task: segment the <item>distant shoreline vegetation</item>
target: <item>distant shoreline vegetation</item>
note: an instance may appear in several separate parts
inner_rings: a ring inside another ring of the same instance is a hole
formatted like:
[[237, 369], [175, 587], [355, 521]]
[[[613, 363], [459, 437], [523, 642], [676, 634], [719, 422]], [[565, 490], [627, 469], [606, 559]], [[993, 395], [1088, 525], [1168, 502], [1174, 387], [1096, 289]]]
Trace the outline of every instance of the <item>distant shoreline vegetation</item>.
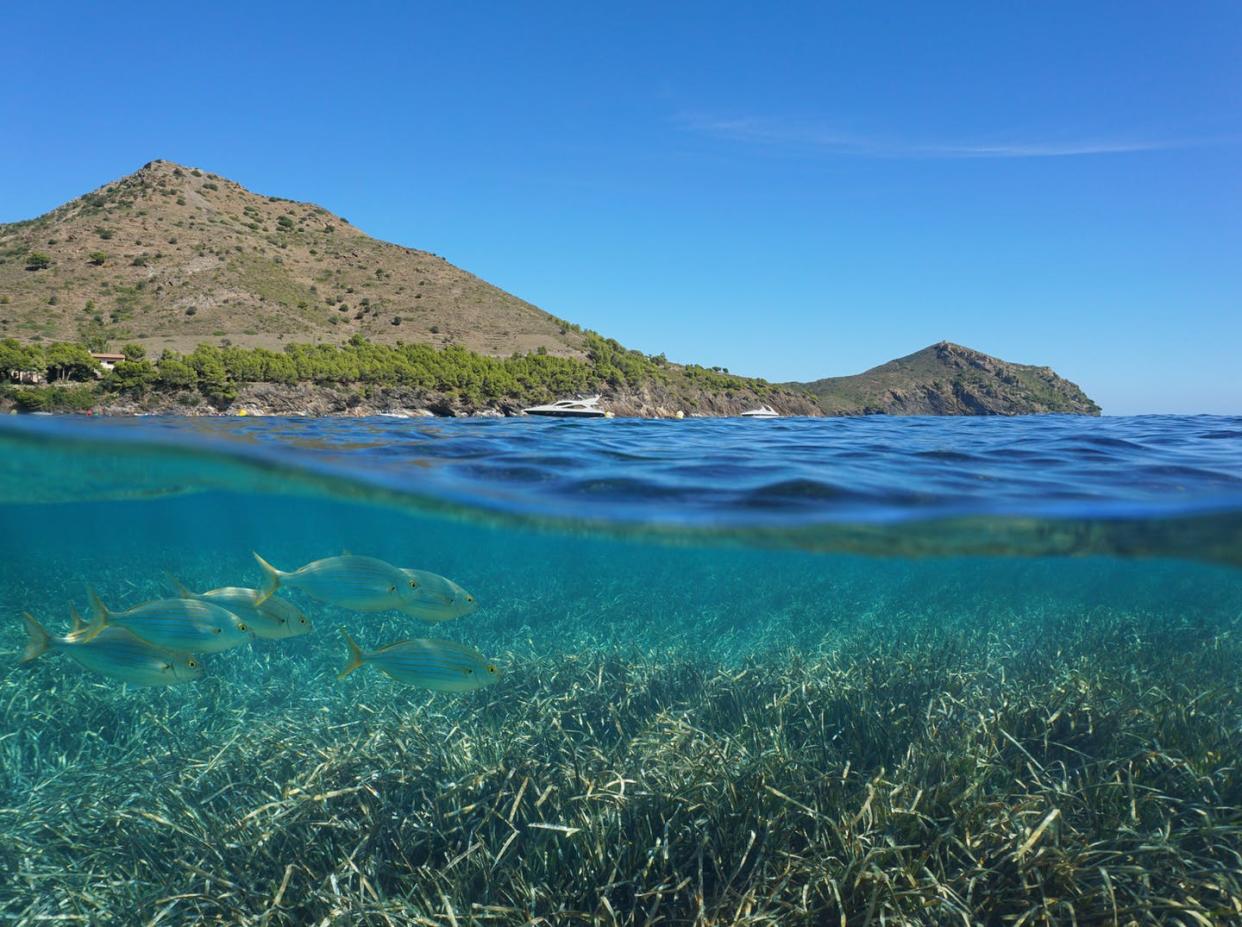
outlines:
[[563, 357], [537, 352], [494, 358], [452, 345], [440, 348], [424, 344], [376, 344], [357, 334], [343, 345], [290, 343], [280, 352], [267, 349], [201, 344], [187, 355], [168, 350], [152, 361], [141, 345], [127, 344], [119, 351], [125, 356], [106, 371], [85, 343], [58, 342], [45, 345], [8, 339], [0, 340], [0, 373], [6, 381], [0, 395], [22, 411], [84, 411], [118, 397], [141, 399], [152, 394], [178, 395], [189, 405], [197, 402], [196, 394], [219, 408], [234, 402], [245, 384], [402, 387], [424, 390], [476, 406], [510, 403], [529, 404], [589, 391], [637, 390], [654, 385], [690, 392], [730, 394], [745, 390], [764, 397], [777, 390], [768, 382], [695, 365], [674, 365], [661, 356], [649, 356], [593, 333], [586, 333], [586, 359]]

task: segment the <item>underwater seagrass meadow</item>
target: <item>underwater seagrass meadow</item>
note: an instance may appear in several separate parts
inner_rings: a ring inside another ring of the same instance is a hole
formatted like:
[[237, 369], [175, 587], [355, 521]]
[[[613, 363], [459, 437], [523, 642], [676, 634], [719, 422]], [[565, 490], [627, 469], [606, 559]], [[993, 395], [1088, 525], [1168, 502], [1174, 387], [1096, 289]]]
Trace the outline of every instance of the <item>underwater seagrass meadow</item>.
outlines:
[[[0, 425], [0, 918], [13, 924], [429, 925], [1242, 924], [1242, 418], [1049, 419], [983, 420], [900, 419], [642, 422], [12, 419]], [[113, 612], [170, 595], [166, 571], [195, 591], [265, 582], [254, 552], [284, 571], [347, 551], [447, 577], [477, 598], [477, 611], [433, 625], [394, 610], [366, 613], [319, 601], [292, 587], [276, 591], [311, 620], [313, 632], [201, 655], [202, 678], [173, 686], [133, 686], [85, 669], [55, 650], [21, 664], [27, 611], [56, 636], [70, 632], [70, 605], [91, 620], [87, 584]], [[407, 638], [444, 638], [474, 647], [500, 670], [495, 684], [452, 694], [400, 683], [369, 664], [338, 680], [348, 658], [342, 627], [366, 650]]]

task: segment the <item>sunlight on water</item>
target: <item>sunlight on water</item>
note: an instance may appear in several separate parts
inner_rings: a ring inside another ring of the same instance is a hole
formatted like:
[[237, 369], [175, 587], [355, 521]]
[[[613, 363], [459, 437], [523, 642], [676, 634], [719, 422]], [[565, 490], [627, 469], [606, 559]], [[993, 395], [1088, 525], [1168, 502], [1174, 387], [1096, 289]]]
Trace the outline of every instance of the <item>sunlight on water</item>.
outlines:
[[[5, 669], [0, 677], [0, 872], [0, 910], [11, 920], [64, 917], [92, 923], [210, 920], [226, 923], [467, 923], [642, 923], [657, 913], [667, 922], [862, 923], [870, 910], [895, 922], [1007, 922], [1046, 896], [1066, 899], [1080, 923], [1106, 922], [1226, 919], [1239, 893], [1242, 610], [1242, 421], [1199, 418], [1113, 421], [674, 423], [386, 422], [21, 423], [0, 431]], [[282, 589], [314, 622], [314, 633], [203, 655], [203, 679], [169, 688], [128, 688], [52, 652], [21, 666], [24, 610], [63, 635], [71, 604], [87, 614], [86, 583], [115, 611], [169, 595], [165, 570], [196, 590], [263, 583], [253, 550], [284, 571], [347, 551], [447, 576], [478, 597], [478, 612], [434, 626], [394, 612], [358, 613]], [[366, 649], [414, 636], [468, 643], [501, 669], [497, 685], [457, 695], [401, 685], [369, 666], [337, 681], [347, 656], [342, 626]]]

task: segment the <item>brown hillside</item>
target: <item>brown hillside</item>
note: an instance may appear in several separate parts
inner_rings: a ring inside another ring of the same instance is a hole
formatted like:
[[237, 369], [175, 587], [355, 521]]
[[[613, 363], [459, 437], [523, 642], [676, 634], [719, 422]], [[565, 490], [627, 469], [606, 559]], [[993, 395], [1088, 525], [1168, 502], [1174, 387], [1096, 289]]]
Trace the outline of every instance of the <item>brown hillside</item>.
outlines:
[[373, 239], [319, 206], [255, 194], [218, 175], [164, 161], [154, 161], [130, 175], [29, 221], [0, 226], [0, 337], [82, 341], [101, 336], [112, 344], [137, 340], [156, 353], [167, 347], [185, 351], [204, 341], [273, 347], [289, 341], [342, 343], [356, 332], [378, 342], [457, 343], [482, 354], [503, 355], [542, 348], [553, 354], [580, 356], [582, 339], [576, 328], [456, 267], [433, 254]]
[[941, 342], [853, 376], [827, 378], [808, 383], [788, 385], [801, 387], [816, 397], [825, 414], [964, 415], [1007, 415], [1053, 413], [1099, 415], [1101, 408], [1076, 385], [1058, 375], [1050, 368], [1012, 363], [951, 342]]

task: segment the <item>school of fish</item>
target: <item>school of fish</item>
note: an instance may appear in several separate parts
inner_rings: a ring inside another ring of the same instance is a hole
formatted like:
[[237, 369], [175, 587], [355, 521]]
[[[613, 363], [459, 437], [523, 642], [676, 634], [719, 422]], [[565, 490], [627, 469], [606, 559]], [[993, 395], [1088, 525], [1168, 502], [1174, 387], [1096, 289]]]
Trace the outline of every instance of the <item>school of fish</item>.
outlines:
[[[309, 618], [294, 603], [275, 594], [282, 589], [295, 590], [320, 603], [365, 613], [394, 611], [433, 624], [460, 618], [477, 610], [476, 598], [450, 579], [428, 571], [398, 567], [380, 559], [346, 553], [307, 563], [294, 571], [282, 571], [254, 553], [265, 578], [260, 588], [226, 587], [195, 593], [169, 572], [164, 577], [173, 596], [144, 602], [123, 610], [109, 609], [92, 588], [87, 587], [92, 618], [88, 624], [71, 605], [71, 630], [62, 637], [53, 636], [31, 613], [22, 614], [28, 638], [20, 662], [27, 663], [49, 652], [59, 652], [88, 671], [134, 686], [166, 686], [196, 681], [206, 673], [202, 655], [244, 646], [256, 638], [278, 640], [309, 634], [314, 628]], [[337, 677], [341, 680], [368, 662], [401, 683], [444, 692], [465, 692], [495, 683], [501, 672], [475, 648], [446, 639], [417, 638], [395, 641], [369, 651], [360, 647], [343, 627], [348, 661]]]

